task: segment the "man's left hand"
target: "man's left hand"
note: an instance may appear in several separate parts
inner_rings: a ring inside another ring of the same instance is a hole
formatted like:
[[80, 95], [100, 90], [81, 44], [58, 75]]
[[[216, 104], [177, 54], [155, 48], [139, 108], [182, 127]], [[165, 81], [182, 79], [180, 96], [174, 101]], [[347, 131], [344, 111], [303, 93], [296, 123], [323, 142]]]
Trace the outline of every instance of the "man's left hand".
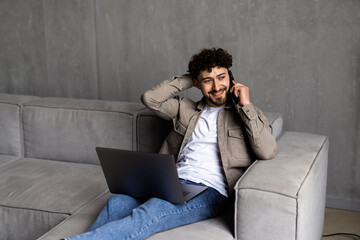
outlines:
[[236, 103], [242, 107], [247, 105], [250, 104], [249, 88], [243, 84], [237, 83], [233, 80], [232, 83], [234, 84], [230, 90], [230, 93], [232, 93], [236, 100]]

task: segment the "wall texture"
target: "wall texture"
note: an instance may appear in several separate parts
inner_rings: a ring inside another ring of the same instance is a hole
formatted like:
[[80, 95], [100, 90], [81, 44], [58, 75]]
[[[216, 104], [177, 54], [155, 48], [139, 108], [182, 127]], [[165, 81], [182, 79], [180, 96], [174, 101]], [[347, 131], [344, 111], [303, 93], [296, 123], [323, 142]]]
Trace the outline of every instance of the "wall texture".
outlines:
[[[234, 60], [233, 72], [236, 79], [250, 87], [252, 101], [263, 110], [281, 112], [284, 117], [286, 130], [312, 132], [330, 136], [329, 176], [327, 193], [328, 205], [360, 210], [360, 1], [356, 0], [229, 0], [225, 1], [209, 0], [151, 0], [147, 1], [137, 0], [128, 1], [122, 0], [0, 0], [0, 92], [48, 96], [138, 101], [142, 92], [159, 82], [174, 75], [185, 73], [190, 56], [204, 47], [223, 47], [233, 54]], [[198, 91], [192, 89], [184, 94], [195, 99], [201, 97]]]

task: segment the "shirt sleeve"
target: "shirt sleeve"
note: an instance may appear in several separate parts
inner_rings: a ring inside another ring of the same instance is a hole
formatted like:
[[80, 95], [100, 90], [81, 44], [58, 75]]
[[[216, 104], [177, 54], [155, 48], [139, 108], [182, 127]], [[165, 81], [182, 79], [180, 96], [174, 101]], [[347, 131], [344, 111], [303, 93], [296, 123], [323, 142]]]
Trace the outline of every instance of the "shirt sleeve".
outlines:
[[172, 120], [177, 116], [179, 108], [179, 98], [175, 96], [180, 92], [192, 87], [193, 83], [191, 77], [188, 75], [184, 75], [180, 76], [175, 76], [170, 80], [166, 80], [151, 89], [147, 91], [141, 96], [141, 100], [144, 105], [151, 110], [161, 117], [167, 120]]
[[253, 151], [258, 159], [266, 160], [271, 159], [276, 155], [277, 148], [276, 139], [272, 136], [268, 120], [261, 110], [256, 107], [251, 103], [247, 105], [242, 107], [236, 105], [237, 110], [241, 118], [245, 125], [246, 133], [250, 140], [250, 144]]

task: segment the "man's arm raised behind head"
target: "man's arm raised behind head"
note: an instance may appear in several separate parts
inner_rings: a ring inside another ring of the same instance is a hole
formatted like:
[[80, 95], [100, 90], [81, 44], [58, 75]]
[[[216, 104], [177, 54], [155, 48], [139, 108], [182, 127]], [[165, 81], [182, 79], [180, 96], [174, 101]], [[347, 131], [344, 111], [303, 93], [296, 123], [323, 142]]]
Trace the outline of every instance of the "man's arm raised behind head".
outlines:
[[170, 80], [166, 80], [162, 82], [158, 85], [149, 90], [142, 94], [141, 99], [142, 103], [148, 108], [155, 113], [161, 117], [167, 120], [171, 120], [175, 118], [178, 113], [179, 103], [179, 99], [173, 97], [178, 93], [189, 88], [193, 87], [193, 81], [189, 75], [183, 75], [181, 76], [177, 76]]

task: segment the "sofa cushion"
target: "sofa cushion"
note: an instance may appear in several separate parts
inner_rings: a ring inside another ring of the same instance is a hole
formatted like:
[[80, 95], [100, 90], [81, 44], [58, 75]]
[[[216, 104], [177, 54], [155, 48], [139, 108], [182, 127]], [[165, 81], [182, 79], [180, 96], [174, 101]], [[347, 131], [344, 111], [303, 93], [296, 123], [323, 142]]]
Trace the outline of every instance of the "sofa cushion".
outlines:
[[[193, 239], [200, 240], [217, 239], [225, 240], [227, 239], [232, 240], [233, 236], [231, 228], [231, 224], [229, 224], [229, 220], [231, 221], [233, 217], [233, 212], [228, 211], [227, 214], [211, 219], [183, 226], [153, 235], [148, 240], [166, 240], [170, 239], [174, 240]], [[89, 228], [96, 218], [108, 199], [112, 195], [108, 193], [101, 196], [80, 211], [70, 217], [37, 240], [47, 240], [60, 239], [66, 237], [70, 237], [85, 232]]]
[[271, 128], [271, 132], [273, 136], [277, 139], [282, 135], [283, 129], [283, 120], [282, 115], [278, 113], [273, 113], [267, 112], [265, 113], [264, 113], [268, 119]]
[[[75, 213], [84, 206], [100, 195], [107, 191], [107, 186], [100, 166], [88, 164], [80, 164], [27, 158], [23, 158], [12, 162], [1, 167], [0, 172], [1, 179], [0, 184], [0, 222], [10, 224], [0, 224], [0, 235], [0, 239], [35, 239], [42, 235], [70, 215]], [[6, 237], [1, 234], [7, 234]]]
[[146, 109], [138, 113], [136, 121], [137, 129], [136, 128], [137, 141], [136, 150], [144, 152], [159, 152], [161, 146], [164, 140], [169, 133], [172, 127], [172, 121], [167, 121], [159, 117], [148, 109]]
[[23, 111], [23, 118], [25, 149], [25, 157], [38, 158], [84, 163], [99, 164], [95, 149], [97, 146], [114, 148], [133, 149], [133, 116], [138, 111], [144, 107], [139, 103], [133, 103], [93, 100], [70, 99], [56, 98], [43, 98], [38, 101], [31, 102], [31, 104], [25, 105]]
[[150, 240], [169, 240], [167, 239], [176, 240], [192, 239], [197, 240], [234, 240], [233, 232], [228, 223], [222, 216], [210, 219], [209, 219], [191, 224], [182, 226], [162, 232], [155, 234], [147, 239]]
[[8, 164], [9, 164], [14, 161], [19, 159], [21, 157], [16, 156], [6, 155], [0, 155], [0, 168]]
[[26, 96], [7, 94], [0, 94], [0, 148], [0, 154], [22, 156], [22, 144], [20, 114], [21, 105], [26, 102], [39, 98], [32, 96]]
[[98, 215], [105, 205], [107, 200], [113, 195], [109, 192], [106, 192], [95, 199], [91, 202], [69, 217], [38, 239], [39, 240], [48, 240], [61, 239], [65, 237], [70, 237], [86, 232], [87, 230], [96, 219]]
[[23, 240], [36, 239], [44, 233], [50, 230], [54, 226], [65, 219], [68, 216], [65, 214], [57, 213], [55, 214], [50, 212], [33, 210], [31, 209], [11, 207], [4, 206], [0, 206], [0, 213], [1, 219], [0, 230], [0, 239], [17, 240]]

